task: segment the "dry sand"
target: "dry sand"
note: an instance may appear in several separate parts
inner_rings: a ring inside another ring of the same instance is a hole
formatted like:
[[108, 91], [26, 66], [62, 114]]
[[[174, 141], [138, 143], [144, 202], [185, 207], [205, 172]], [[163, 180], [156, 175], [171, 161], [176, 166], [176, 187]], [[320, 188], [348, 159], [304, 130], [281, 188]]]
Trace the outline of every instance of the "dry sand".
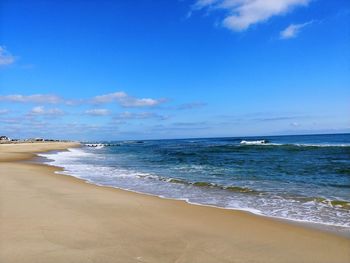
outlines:
[[35, 143], [31, 144], [0, 145], [0, 263], [75, 263], [144, 262], [175, 263], [186, 262], [190, 263], [201, 262], [257, 262], [300, 263], [304, 262], [327, 263], [350, 262], [350, 240], [336, 235], [238, 211], [191, 205], [181, 201], [167, 200], [155, 197], [109, 188], [95, 186], [69, 176], [54, 174], [59, 168], [25, 162], [15, 162], [33, 157], [33, 152], [38, 152], [56, 149], [63, 149], [76, 145], [67, 143]]

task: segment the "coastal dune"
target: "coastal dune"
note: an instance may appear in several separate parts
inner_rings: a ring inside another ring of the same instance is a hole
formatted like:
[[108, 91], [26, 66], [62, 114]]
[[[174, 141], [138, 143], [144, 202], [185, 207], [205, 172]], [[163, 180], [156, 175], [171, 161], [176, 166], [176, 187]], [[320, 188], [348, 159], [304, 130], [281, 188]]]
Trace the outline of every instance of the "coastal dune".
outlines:
[[12, 144], [0, 145], [0, 262], [9, 263], [54, 263], [124, 262], [196, 263], [215, 262], [262, 262], [295, 263], [299, 262], [332, 263], [350, 262], [350, 239], [333, 234], [243, 212], [188, 204], [182, 201], [169, 200], [107, 187], [99, 187], [69, 176], [55, 174], [60, 168], [27, 162], [38, 152], [53, 150], [63, 150], [80, 145], [75, 143], [53, 143]]

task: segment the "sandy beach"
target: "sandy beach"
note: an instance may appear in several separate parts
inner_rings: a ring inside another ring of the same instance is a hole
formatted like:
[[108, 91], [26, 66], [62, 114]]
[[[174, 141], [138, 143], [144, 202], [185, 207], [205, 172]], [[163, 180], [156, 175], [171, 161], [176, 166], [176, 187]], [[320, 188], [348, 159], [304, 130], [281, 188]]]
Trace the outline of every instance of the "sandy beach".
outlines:
[[0, 262], [9, 263], [41, 263], [62, 262], [66, 263], [111, 262], [158, 262], [162, 263], [201, 262], [263, 262], [294, 263], [298, 262], [333, 263], [350, 262], [350, 239], [328, 233], [242, 212], [187, 204], [182, 201], [168, 200], [111, 188], [92, 185], [75, 178], [53, 173], [60, 168], [22, 161], [33, 158], [36, 152], [59, 150], [77, 146], [75, 143], [32, 143], [26, 144], [0, 145]]

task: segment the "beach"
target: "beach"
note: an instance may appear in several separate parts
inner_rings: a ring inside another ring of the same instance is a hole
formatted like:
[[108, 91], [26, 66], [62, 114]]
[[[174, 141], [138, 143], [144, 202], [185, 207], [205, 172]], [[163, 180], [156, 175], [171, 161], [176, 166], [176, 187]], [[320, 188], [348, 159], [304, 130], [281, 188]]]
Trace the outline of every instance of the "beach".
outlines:
[[12, 144], [0, 145], [0, 262], [12, 263], [19, 262], [39, 263], [62, 262], [177, 262], [304, 262], [331, 263], [350, 262], [350, 239], [340, 236], [266, 217], [259, 216], [244, 212], [189, 204], [182, 201], [171, 200], [107, 187], [97, 186], [69, 176], [54, 173], [61, 168], [28, 162], [36, 153], [54, 150], [64, 150], [70, 147], [78, 147], [77, 143], [54, 142], [48, 143]]

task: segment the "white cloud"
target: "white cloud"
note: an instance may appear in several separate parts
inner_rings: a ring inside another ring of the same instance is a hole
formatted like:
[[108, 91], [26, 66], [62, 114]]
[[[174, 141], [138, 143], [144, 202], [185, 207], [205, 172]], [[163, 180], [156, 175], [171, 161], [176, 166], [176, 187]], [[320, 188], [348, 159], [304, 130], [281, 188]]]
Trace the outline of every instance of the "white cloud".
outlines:
[[1, 46], [0, 47], [0, 65], [9, 65], [14, 63], [15, 61], [15, 57], [12, 55], [11, 54], [6, 48], [7, 47]]
[[124, 92], [117, 92], [113, 93], [97, 96], [93, 98], [93, 102], [98, 104], [116, 102], [123, 107], [151, 107], [156, 106], [167, 101], [164, 99], [140, 98], [136, 98], [131, 96]]
[[37, 94], [31, 95], [25, 96], [27, 95], [13, 94], [15, 95], [10, 95], [0, 96], [0, 101], [9, 102], [28, 103], [42, 103], [55, 104], [61, 102], [62, 100], [59, 96], [53, 95], [49, 95]]
[[88, 103], [99, 104], [116, 102], [123, 107], [153, 107], [165, 102], [166, 102], [166, 99], [140, 98], [133, 97], [124, 92], [117, 92], [108, 94], [96, 96], [91, 99], [76, 99], [68, 100], [56, 95], [48, 94], [42, 94], [24, 95], [18, 94], [4, 95], [0, 95], [0, 102], [30, 103], [47, 104], [54, 104], [63, 103], [67, 105], [72, 106]]
[[292, 24], [290, 25], [286, 28], [280, 32], [280, 38], [283, 39], [287, 39], [294, 38], [298, 35], [302, 28], [303, 28], [313, 22], [306, 22], [308, 23], [298, 24]]
[[110, 111], [107, 109], [92, 109], [85, 111], [85, 114], [95, 116], [105, 116], [110, 114]]
[[32, 115], [47, 115], [54, 116], [63, 115], [64, 113], [63, 111], [57, 108], [47, 109], [46, 109], [42, 106], [37, 106], [33, 108], [32, 109], [29, 114]]
[[264, 22], [274, 16], [282, 15], [290, 11], [294, 8], [298, 6], [305, 6], [312, 0], [197, 0], [194, 6], [194, 9], [201, 9], [205, 8], [226, 10], [228, 14], [225, 17], [222, 22], [224, 26], [234, 31], [243, 31], [247, 29], [252, 25], [258, 23]]
[[117, 101], [126, 97], [127, 97], [127, 94], [123, 92], [114, 92], [116, 93], [104, 94], [106, 95], [101, 95], [94, 97], [93, 102], [98, 103], [109, 103], [115, 101]]

